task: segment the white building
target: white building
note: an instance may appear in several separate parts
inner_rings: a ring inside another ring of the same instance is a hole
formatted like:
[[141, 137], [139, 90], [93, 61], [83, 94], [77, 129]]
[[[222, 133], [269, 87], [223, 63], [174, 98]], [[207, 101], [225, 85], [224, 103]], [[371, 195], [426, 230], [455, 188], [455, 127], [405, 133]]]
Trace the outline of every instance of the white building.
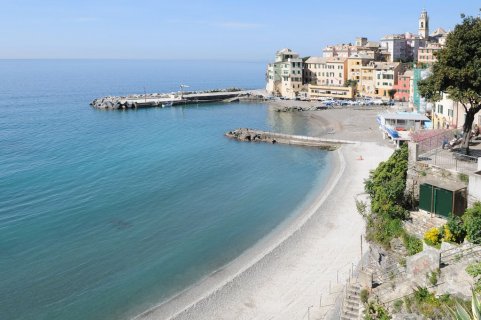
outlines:
[[267, 92], [273, 95], [289, 98], [295, 98], [303, 88], [303, 61], [298, 54], [287, 48], [279, 51], [276, 54], [275, 62], [268, 65], [267, 70], [267, 83], [266, 88]]

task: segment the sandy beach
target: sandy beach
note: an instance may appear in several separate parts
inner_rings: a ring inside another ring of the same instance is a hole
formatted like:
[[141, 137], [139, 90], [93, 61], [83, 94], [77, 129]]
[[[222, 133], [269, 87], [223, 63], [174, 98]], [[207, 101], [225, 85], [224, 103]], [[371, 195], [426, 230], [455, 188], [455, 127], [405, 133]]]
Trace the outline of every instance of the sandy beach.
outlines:
[[316, 135], [321, 136], [328, 133], [329, 128], [335, 128], [335, 133], [330, 132], [328, 137], [360, 141], [355, 144], [343, 146], [332, 154], [332, 171], [328, 181], [312, 202], [308, 204], [302, 212], [280, 226], [270, 234], [231, 263], [169, 301], [140, 315], [136, 319], [306, 319], [309, 306], [311, 319], [320, 318], [322, 311], [319, 306], [321, 295], [327, 296], [331, 283], [344, 282], [347, 278], [352, 264], [357, 263], [361, 256], [360, 237], [364, 230], [364, 221], [357, 212], [354, 199], [358, 195], [364, 193], [363, 182], [379, 162], [386, 160], [393, 151], [393, 147], [388, 147], [381, 139], [381, 135], [376, 126], [375, 116], [380, 111], [330, 110], [319, 112], [304, 112], [310, 127], [320, 130]]

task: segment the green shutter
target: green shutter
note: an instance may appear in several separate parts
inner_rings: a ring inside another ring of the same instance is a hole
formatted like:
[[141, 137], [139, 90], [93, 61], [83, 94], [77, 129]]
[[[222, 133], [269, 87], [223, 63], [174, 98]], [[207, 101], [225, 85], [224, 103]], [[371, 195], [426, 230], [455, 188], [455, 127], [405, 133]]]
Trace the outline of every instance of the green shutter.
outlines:
[[434, 211], [436, 214], [448, 217], [453, 210], [453, 193], [454, 192], [439, 188], [434, 188]]
[[419, 208], [428, 212], [433, 212], [432, 200], [433, 196], [433, 188], [431, 185], [427, 184], [421, 184], [420, 186], [419, 207]]

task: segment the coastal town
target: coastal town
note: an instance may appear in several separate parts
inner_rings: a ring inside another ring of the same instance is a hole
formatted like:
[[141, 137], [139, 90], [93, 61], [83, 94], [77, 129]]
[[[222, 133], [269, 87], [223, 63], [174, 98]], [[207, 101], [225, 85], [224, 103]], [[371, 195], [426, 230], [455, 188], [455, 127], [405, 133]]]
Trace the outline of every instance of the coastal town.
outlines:
[[[474, 1], [451, 3], [426, 0], [424, 10], [418, 1], [404, 2], [402, 10], [383, 1], [316, 2], [295, 4], [240, 1], [184, 2], [122, 1], [42, 3], [31, 0], [5, 3], [4, 26], [12, 33], [2, 41], [0, 68], [6, 81], [0, 86], [0, 145], [6, 156], [0, 157], [0, 319], [99, 320], [481, 320], [481, 10]], [[161, 12], [168, 12], [167, 19], [157, 19]], [[321, 47], [313, 39], [325, 41]]]
[[[421, 97], [417, 84], [429, 75], [432, 64], [437, 61], [436, 53], [444, 47], [449, 32], [442, 28], [430, 29], [431, 24], [428, 12], [424, 9], [419, 16], [417, 34], [409, 32], [387, 35], [378, 41], [371, 41], [365, 37], [357, 37], [353, 43], [331, 45], [324, 48], [321, 56], [302, 57], [299, 53], [287, 48], [277, 52], [273, 63], [268, 64], [266, 74], [267, 82], [266, 89], [269, 94], [285, 99], [332, 101], [333, 100], [358, 101], [354, 104], [386, 104], [390, 101], [397, 101], [404, 109], [422, 114], [429, 114], [432, 121], [432, 129], [452, 129], [462, 127], [464, 122], [464, 110], [460, 103], [454, 101], [444, 94], [441, 100], [432, 105]], [[481, 125], [481, 116], [477, 116], [475, 124]]]

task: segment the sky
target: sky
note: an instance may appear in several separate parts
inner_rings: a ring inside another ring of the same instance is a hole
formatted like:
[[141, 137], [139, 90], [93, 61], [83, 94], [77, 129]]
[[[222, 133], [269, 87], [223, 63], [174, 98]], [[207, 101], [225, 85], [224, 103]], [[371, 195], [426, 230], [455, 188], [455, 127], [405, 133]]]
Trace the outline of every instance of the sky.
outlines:
[[42, 0], [0, 0], [0, 59], [147, 59], [261, 61], [273, 60], [276, 50], [288, 47], [305, 56], [321, 55], [322, 48], [330, 44], [354, 42], [355, 37], [363, 36], [377, 42], [383, 35], [395, 33], [417, 32], [417, 20], [424, 7], [430, 16], [431, 30], [438, 27], [449, 30], [461, 21], [460, 14], [478, 15], [481, 4], [478, 0], [419, 0], [389, 1], [368, 0], [318, 1], [224, 0], [156, 0]]

